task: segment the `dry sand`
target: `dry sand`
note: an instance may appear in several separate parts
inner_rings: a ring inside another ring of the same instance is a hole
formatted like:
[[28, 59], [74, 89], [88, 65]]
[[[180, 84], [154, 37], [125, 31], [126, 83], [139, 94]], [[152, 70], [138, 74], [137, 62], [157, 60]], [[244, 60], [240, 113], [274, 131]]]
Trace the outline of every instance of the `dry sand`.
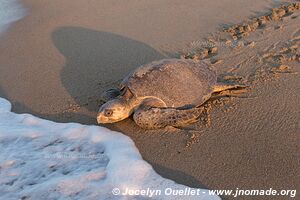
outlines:
[[[185, 131], [168, 130], [144, 131], [137, 127], [131, 119], [126, 120], [108, 127], [126, 133], [134, 140], [144, 159], [152, 165], [158, 173], [177, 182], [191, 186], [199, 186], [218, 189], [233, 189], [237, 188], [250, 189], [299, 189], [299, 146], [300, 96], [299, 61], [288, 61], [299, 58], [300, 12], [296, 11], [277, 21], [270, 21], [254, 30], [249, 35], [231, 30], [231, 35], [245, 35], [235, 42], [228, 32], [219, 31], [223, 26], [241, 22], [252, 16], [258, 16], [268, 11], [270, 7], [278, 6], [278, 1], [234, 1], [230, 0], [218, 1], [134, 1], [129, 3], [124, 1], [61, 1], [55, 0], [44, 3], [31, 0], [24, 0], [29, 9], [28, 16], [14, 25], [7, 34], [0, 37], [0, 96], [8, 98], [13, 104], [13, 110], [20, 113], [27, 112], [52, 120], [66, 122], [76, 121], [86, 124], [95, 124], [96, 112], [100, 103], [97, 99], [104, 90], [116, 85], [128, 72], [142, 64], [169, 56], [177, 56], [182, 52], [194, 52], [186, 56], [199, 58], [209, 37], [218, 50], [216, 54], [211, 54], [204, 59], [215, 64], [221, 79], [241, 82], [251, 85], [246, 98], [224, 98], [220, 100], [208, 102], [207, 107], [211, 107], [207, 122], [199, 122], [191, 127], [195, 129], [193, 136]], [[288, 65], [287, 69], [279, 65]]]

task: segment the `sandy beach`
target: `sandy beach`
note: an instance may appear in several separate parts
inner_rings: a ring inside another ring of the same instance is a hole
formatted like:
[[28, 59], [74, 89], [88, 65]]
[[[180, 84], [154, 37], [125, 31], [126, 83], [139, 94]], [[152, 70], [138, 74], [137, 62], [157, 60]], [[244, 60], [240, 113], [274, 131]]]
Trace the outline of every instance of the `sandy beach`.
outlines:
[[[17, 113], [27, 113], [58, 122], [78, 122], [84, 124], [96, 124], [96, 115], [101, 102], [99, 98], [103, 91], [116, 86], [128, 73], [142, 64], [168, 57], [190, 57], [203, 59], [214, 64], [221, 80], [237, 82], [249, 85], [244, 98], [223, 98], [209, 102], [205, 105], [210, 108], [206, 121], [200, 121], [192, 125], [193, 131], [167, 129], [157, 130], [142, 130], [130, 119], [106, 126], [110, 129], [124, 133], [134, 141], [144, 160], [150, 163], [157, 173], [178, 183], [194, 187], [221, 189], [284, 189], [291, 190], [300, 188], [298, 177], [299, 173], [300, 111], [300, 81], [299, 76], [300, 46], [300, 12], [297, 8], [279, 17], [265, 20], [261, 26], [250, 31], [237, 32], [239, 28], [232, 25], [251, 22], [250, 18], [262, 16], [270, 12], [271, 8], [279, 7], [283, 2], [267, 0], [241, 1], [236, 0], [210, 1], [155, 1], [84, 1], [74, 0], [41, 2], [30, 0], [23, 0], [28, 12], [23, 19], [15, 23], [7, 32], [0, 36], [0, 96], [12, 101], [13, 111]], [[211, 42], [217, 48], [217, 52], [202, 57], [206, 42]], [[256, 199], [277, 199], [265, 196]], [[291, 197], [275, 196], [279, 199], [287, 199]], [[254, 199], [243, 196], [238, 199]], [[223, 199], [233, 199], [224, 195]]]

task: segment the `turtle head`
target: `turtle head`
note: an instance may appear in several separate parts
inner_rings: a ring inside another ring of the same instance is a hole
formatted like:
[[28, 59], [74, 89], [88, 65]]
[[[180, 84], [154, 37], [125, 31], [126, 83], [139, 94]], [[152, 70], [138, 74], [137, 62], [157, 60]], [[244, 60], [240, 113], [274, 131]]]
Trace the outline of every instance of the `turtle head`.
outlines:
[[[134, 106], [133, 105], [134, 99], [132, 94], [126, 94], [111, 100], [107, 102], [101, 106], [98, 112], [97, 118], [97, 122], [102, 124], [107, 123], [112, 123], [117, 122], [123, 120], [127, 118], [132, 114], [134, 110]], [[127, 96], [130, 95], [132, 96]]]

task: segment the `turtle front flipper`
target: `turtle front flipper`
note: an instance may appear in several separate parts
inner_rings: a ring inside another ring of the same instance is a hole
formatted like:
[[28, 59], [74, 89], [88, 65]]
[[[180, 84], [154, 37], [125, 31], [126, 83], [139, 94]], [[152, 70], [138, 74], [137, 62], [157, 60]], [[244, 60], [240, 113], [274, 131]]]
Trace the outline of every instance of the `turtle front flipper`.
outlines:
[[113, 88], [111, 89], [106, 90], [103, 94], [102, 92], [101, 99], [102, 100], [105, 102], [109, 101], [116, 98], [117, 97], [121, 94], [121, 91], [118, 89]]
[[169, 126], [178, 127], [182, 127], [192, 123], [196, 122], [204, 109], [203, 107], [198, 107], [184, 110], [180, 109], [172, 108], [155, 108], [147, 106], [140, 106], [135, 112], [133, 116], [133, 118], [136, 124], [141, 127], [145, 129], [156, 129], [163, 128]]
[[245, 97], [244, 93], [248, 91], [247, 90], [246, 88], [249, 86], [237, 84], [232, 84], [216, 83], [213, 87], [213, 93], [212, 98], [218, 98], [226, 96], [237, 97]]

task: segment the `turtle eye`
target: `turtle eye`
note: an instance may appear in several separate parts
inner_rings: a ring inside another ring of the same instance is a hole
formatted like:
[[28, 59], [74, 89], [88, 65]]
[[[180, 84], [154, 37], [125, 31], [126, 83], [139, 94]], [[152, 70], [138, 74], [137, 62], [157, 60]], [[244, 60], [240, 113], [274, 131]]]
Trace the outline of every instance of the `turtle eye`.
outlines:
[[106, 109], [104, 113], [105, 116], [108, 117], [112, 116], [113, 112], [112, 110], [108, 109]]

